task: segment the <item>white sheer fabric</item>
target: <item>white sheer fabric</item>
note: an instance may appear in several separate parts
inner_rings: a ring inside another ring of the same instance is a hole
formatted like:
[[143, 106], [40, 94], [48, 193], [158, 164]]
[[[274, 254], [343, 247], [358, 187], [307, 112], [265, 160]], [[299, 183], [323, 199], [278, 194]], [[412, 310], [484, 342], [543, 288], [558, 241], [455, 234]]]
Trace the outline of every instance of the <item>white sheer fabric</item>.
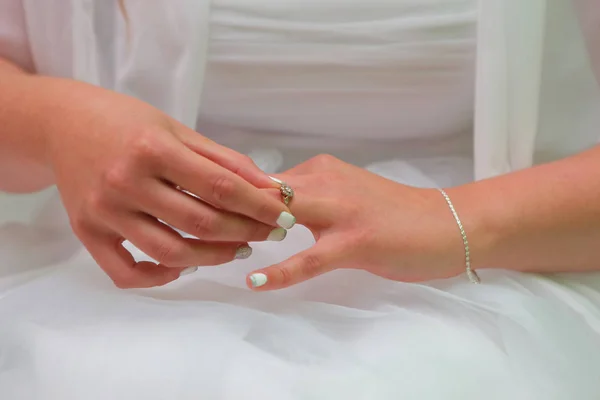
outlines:
[[528, 167], [534, 164], [560, 159], [597, 144], [600, 137], [600, 91], [591, 60], [599, 60], [600, 47], [597, 22], [600, 18], [600, 3], [587, 0], [534, 0], [526, 2], [518, 0], [480, 0], [480, 10], [475, 137], [475, 172], [477, 178], [484, 178]]
[[[390, 282], [359, 272], [339, 271], [278, 293], [253, 294], [244, 287], [245, 272], [278, 261], [312, 244], [311, 235], [302, 227], [293, 228], [285, 242], [256, 244], [253, 258], [218, 268], [206, 268], [165, 288], [124, 292], [115, 288], [74, 240], [52, 190], [39, 196], [50, 206], [40, 212], [23, 213], [20, 224], [4, 222], [0, 228], [0, 397], [10, 399], [78, 400], [83, 399], [401, 399], [596, 399], [600, 389], [600, 274], [542, 276], [494, 271], [481, 273], [485, 285], [473, 286], [462, 278], [417, 285]], [[192, 126], [206, 124], [210, 133], [253, 153], [266, 169], [276, 169], [327, 148], [392, 179], [417, 186], [448, 186], [473, 179], [470, 141], [453, 143], [468, 126], [468, 88], [471, 20], [467, 1], [375, 1], [369, 10], [362, 1], [308, 3], [305, 25], [294, 23], [283, 7], [297, 6], [294, 18], [302, 18], [301, 9], [294, 1], [267, 2], [234, 0], [216, 0], [212, 18], [206, 2], [187, 0], [127, 0], [132, 26], [130, 44], [118, 39], [127, 36], [113, 1], [23, 0], [26, 36], [34, 66], [42, 73], [83, 79], [141, 97]], [[596, 86], [574, 12], [564, 0], [482, 0], [480, 6], [476, 147], [476, 173], [485, 177], [583, 148], [592, 143]], [[277, 56], [288, 41], [299, 44], [298, 26], [308, 27], [323, 53], [298, 46], [302, 58], [288, 67], [313, 60], [311, 74], [299, 67], [296, 80], [282, 74]], [[367, 24], [355, 39], [324, 29], [343, 16], [346, 4], [355, 29], [371, 15], [390, 13], [389, 24]], [[273, 88], [260, 96], [260, 71], [241, 67], [252, 56], [265, 63]], [[404, 158], [401, 139], [431, 139], [417, 158]], [[370, 115], [377, 115], [372, 132], [379, 140], [360, 141]], [[461, 21], [457, 29], [439, 29], [440, 13], [457, 13], [441, 21]], [[364, 46], [336, 53], [335, 37]], [[414, 104], [395, 81], [420, 85], [409, 88], [420, 100]], [[419, 110], [394, 113], [385, 98]], [[313, 90], [323, 90], [328, 102], [308, 102]], [[361, 72], [346, 70], [355, 61], [370, 79], [358, 83]], [[421, 42], [407, 46], [415, 36], [434, 42], [435, 53]], [[544, 54], [541, 62], [509, 58]], [[364, 57], [366, 66], [347, 56], [355, 51]], [[6, 204], [1, 210], [5, 221], [14, 220]], [[290, 98], [278, 90], [295, 85]], [[279, 28], [264, 32], [261, 22], [268, 13], [266, 26]], [[386, 71], [395, 65], [400, 70], [398, 78]], [[396, 90], [383, 90], [385, 76]], [[428, 102], [436, 121], [426, 120]], [[345, 86], [353, 91], [347, 98], [339, 93]], [[327, 56], [321, 67], [313, 67], [319, 57]], [[208, 41], [209, 20], [216, 26]], [[249, 49], [238, 40], [254, 40]], [[336, 5], [336, 12], [326, 12], [327, 4]], [[541, 127], [554, 126], [549, 137]], [[324, 68], [334, 58], [343, 62]], [[382, 49], [386, 43], [400, 54]], [[536, 82], [542, 83], [542, 92], [534, 91]], [[421, 15], [408, 24], [407, 15]], [[443, 42], [443, 36], [461, 40]], [[452, 94], [458, 98], [446, 108]]]
[[[9, 399], [198, 399], [383, 399], [413, 398], [426, 399], [594, 399], [600, 391], [600, 277], [596, 274], [548, 277], [493, 271], [482, 272], [483, 285], [471, 285], [464, 277], [421, 285], [395, 283], [354, 271], [335, 272], [285, 291], [256, 295], [245, 289], [243, 275], [260, 265], [272, 264], [312, 244], [308, 230], [294, 227], [285, 242], [256, 244], [252, 258], [217, 268], [207, 268], [161, 289], [126, 291], [116, 289], [85, 252], [5, 290], [0, 302], [0, 394]], [[399, 162], [385, 170], [405, 182], [435, 185], [421, 170]], [[30, 252], [30, 245], [12, 250]]]
[[211, 10], [211, 39], [200, 120], [255, 131], [264, 131], [286, 136], [315, 136], [321, 141], [326, 137], [348, 140], [356, 138], [392, 140], [446, 136], [470, 129], [473, 113], [476, 25], [476, 0], [399, 1], [381, 0], [368, 1], [264, 0], [260, 2], [243, 0], [213, 0]]

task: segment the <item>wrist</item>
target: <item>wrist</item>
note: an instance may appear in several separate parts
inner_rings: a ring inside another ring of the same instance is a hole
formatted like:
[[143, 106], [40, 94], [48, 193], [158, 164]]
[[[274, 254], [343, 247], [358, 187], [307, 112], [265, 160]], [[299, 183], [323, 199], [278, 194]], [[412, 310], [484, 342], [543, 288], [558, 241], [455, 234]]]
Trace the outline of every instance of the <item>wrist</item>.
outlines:
[[34, 165], [37, 169], [51, 168], [48, 150], [50, 136], [61, 117], [57, 109], [62, 107], [59, 93], [54, 95], [52, 85], [47, 84], [51, 80], [33, 75], [11, 73], [14, 75], [6, 89], [5, 108], [6, 112], [2, 117], [3, 122], [7, 129], [6, 135], [10, 140], [6, 149], [8, 157], [19, 160], [28, 165]]
[[[494, 210], [494, 199], [489, 198], [489, 194], [483, 191], [478, 183], [474, 182], [469, 184], [445, 189], [463, 226], [464, 231], [468, 241], [471, 268], [474, 270], [490, 268], [494, 267], [494, 254], [500, 241], [501, 233], [498, 222], [498, 215]], [[464, 252], [464, 245], [458, 223], [454, 221], [456, 233]], [[466, 260], [461, 268], [463, 273], [466, 268]], [[448, 206], [448, 214], [452, 213]]]
[[[464, 274], [466, 269], [466, 254], [465, 247], [459, 226], [453, 215], [452, 210], [443, 195], [438, 189], [416, 189], [420, 194], [420, 199], [411, 199], [410, 201], [421, 205], [419, 212], [414, 214], [423, 216], [410, 223], [416, 233], [412, 236], [414, 240], [410, 242], [412, 248], [420, 249], [416, 254], [419, 260], [414, 264], [428, 267], [420, 280], [442, 279], [455, 277]], [[456, 209], [460, 219], [460, 211]]]
[[[39, 94], [35, 103], [35, 117], [30, 123], [29, 130], [36, 133], [36, 140], [39, 145], [35, 157], [36, 161], [52, 171], [57, 157], [64, 157], [64, 152], [68, 150], [64, 144], [66, 137], [73, 128], [72, 125], [76, 119], [79, 110], [84, 103], [83, 99], [77, 99], [79, 90], [79, 82], [55, 78], [35, 76], [31, 84], [35, 86]], [[91, 129], [91, 127], [82, 127], [76, 129]]]
[[46, 125], [54, 123], [55, 116], [45, 110], [47, 101], [42, 97], [49, 97], [44, 91], [43, 85], [38, 85], [38, 79], [34, 76], [20, 71], [16, 68], [11, 69], [3, 65], [0, 69], [0, 78], [4, 78], [4, 84], [0, 98], [0, 122], [2, 126], [2, 132], [0, 136], [0, 190], [18, 193], [26, 193], [41, 190], [50, 185], [54, 182], [53, 174], [47, 159], [47, 129]]
[[34, 76], [30, 82], [37, 92], [37, 96], [33, 105], [35, 114], [28, 127], [30, 132], [35, 132], [38, 145], [35, 160], [47, 168], [53, 170], [57, 159], [77, 145], [77, 136], [81, 134], [92, 137], [96, 126], [105, 122], [99, 118], [93, 119], [89, 115], [107, 115], [101, 111], [107, 106], [102, 93], [104, 89], [75, 80], [38, 76]]

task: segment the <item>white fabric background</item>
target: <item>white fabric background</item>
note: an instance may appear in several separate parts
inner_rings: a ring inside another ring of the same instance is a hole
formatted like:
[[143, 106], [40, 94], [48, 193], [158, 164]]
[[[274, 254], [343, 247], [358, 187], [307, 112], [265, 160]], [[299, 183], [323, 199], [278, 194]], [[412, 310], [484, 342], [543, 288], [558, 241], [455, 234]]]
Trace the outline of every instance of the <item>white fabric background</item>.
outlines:
[[[382, 280], [359, 272], [336, 272], [286, 291], [255, 296], [244, 287], [244, 274], [260, 265], [270, 264], [311, 245], [312, 240], [303, 227], [294, 228], [285, 242], [257, 244], [253, 258], [218, 268], [208, 268], [160, 290], [117, 291], [71, 236], [55, 194], [49, 193], [51, 203], [41, 213], [33, 212], [36, 225], [1, 225], [0, 233], [1, 272], [0, 292], [0, 398], [59, 400], [82, 399], [277, 399], [407, 399], [595, 399], [600, 391], [600, 285], [598, 274], [546, 277], [497, 271], [483, 273], [484, 286], [472, 286], [461, 278], [421, 285], [410, 285]], [[39, 1], [24, 0], [26, 23], [34, 66], [46, 73], [114, 84], [121, 90], [144, 98], [191, 125], [195, 125], [203, 73], [202, 55], [209, 43], [183, 40], [192, 37], [200, 41], [203, 24], [192, 23], [207, 17], [205, 3], [179, 0], [175, 9], [172, 1], [158, 0], [149, 8], [147, 2], [131, 0], [132, 24], [139, 27], [130, 54], [117, 46], [107, 48], [97, 45], [110, 26], [95, 20], [115, 11], [109, 2], [86, 0], [72, 2], [72, 9], [60, 0]], [[472, 179], [472, 158], [458, 154], [449, 159], [436, 154], [416, 160], [389, 159], [360, 164], [398, 181], [419, 186], [447, 185]], [[520, 9], [518, 0], [491, 0], [501, 13], [484, 15], [505, 24], [515, 12], [517, 21], [536, 21], [536, 26], [516, 25], [510, 36], [518, 54], [539, 43], [518, 33], [532, 33], [547, 22], [568, 38], [581, 40], [567, 3], [534, 1]], [[545, 77], [581, 78], [572, 86], [582, 88], [591, 76], [582, 46], [574, 46], [572, 56]], [[483, 85], [492, 105], [507, 101], [522, 89], [498, 93]], [[521, 74], [514, 64], [507, 87], [518, 87], [529, 74]], [[514, 124], [509, 132], [500, 130], [494, 139], [506, 144], [507, 134], [527, 125]], [[501, 153], [502, 168], [517, 166], [509, 153]], [[107, 59], [126, 67], [109, 73], [104, 69]], [[586, 101], [593, 106], [593, 94], [579, 98], [571, 94], [568, 101]], [[485, 52], [492, 59], [505, 60], [506, 53]], [[566, 107], [555, 118], [574, 118]], [[165, 72], [175, 73], [173, 81], [158, 79]], [[158, 61], [155, 69], [145, 70], [148, 60]], [[580, 147], [589, 137], [582, 141], [573, 139], [572, 149]], [[7, 274], [21, 273], [7, 286]], [[267, 154], [274, 154], [271, 147], [257, 146]], [[77, 33], [75, 41], [63, 40], [72, 36], [72, 26]], [[523, 131], [526, 137], [535, 137], [537, 132]]]

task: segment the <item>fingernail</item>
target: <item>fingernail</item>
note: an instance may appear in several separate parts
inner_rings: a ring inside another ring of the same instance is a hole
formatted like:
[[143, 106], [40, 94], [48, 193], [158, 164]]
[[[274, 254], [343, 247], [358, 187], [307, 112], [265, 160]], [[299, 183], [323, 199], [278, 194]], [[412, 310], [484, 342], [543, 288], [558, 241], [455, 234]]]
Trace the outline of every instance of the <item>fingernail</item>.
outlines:
[[257, 288], [262, 286], [266, 284], [267, 282], [267, 277], [265, 274], [261, 273], [254, 273], [256, 274], [252, 274], [249, 278], [253, 288]]
[[187, 268], [180, 273], [180, 277], [188, 275], [195, 273], [198, 269], [198, 267], [191, 267]]
[[284, 240], [287, 234], [287, 230], [282, 228], [277, 228], [273, 230], [272, 230], [268, 236], [267, 240], [270, 241], [274, 241], [279, 242]]
[[278, 183], [280, 186], [283, 182], [282, 181], [274, 177], [270, 176], [269, 178], [276, 183]]
[[243, 246], [238, 247], [235, 254], [235, 259], [239, 260], [248, 259], [252, 254], [252, 249], [251, 247], [246, 245], [241, 245]]
[[291, 214], [287, 212], [283, 211], [280, 215], [276, 222], [278, 226], [279, 226], [285, 229], [290, 229], [294, 226], [296, 222], [296, 218]]

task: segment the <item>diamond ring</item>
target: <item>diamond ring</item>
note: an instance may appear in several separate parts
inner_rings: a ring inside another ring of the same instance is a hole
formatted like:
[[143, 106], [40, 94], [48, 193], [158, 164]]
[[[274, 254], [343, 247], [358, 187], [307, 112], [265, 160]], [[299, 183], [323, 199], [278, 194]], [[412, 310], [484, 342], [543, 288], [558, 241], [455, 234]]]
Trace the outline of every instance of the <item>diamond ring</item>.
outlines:
[[286, 183], [276, 178], [270, 176], [271, 180], [272, 180], [280, 185], [280, 193], [281, 193], [284, 204], [289, 205], [294, 195], [294, 192], [292, 188]]

